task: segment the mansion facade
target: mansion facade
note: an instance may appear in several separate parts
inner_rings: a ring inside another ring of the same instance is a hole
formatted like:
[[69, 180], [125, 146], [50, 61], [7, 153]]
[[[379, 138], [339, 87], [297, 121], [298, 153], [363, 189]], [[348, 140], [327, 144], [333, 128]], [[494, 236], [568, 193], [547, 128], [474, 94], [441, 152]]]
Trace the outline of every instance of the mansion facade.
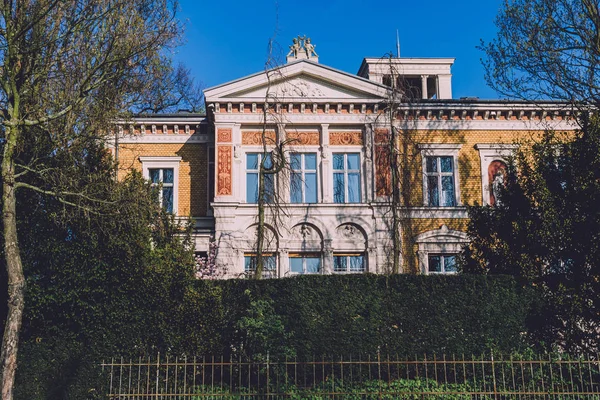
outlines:
[[[356, 75], [321, 65], [310, 41], [303, 47], [300, 38], [293, 42], [287, 64], [205, 90], [206, 115], [183, 113], [137, 117], [131, 126], [121, 128], [114, 149], [122, 174], [132, 168], [141, 170], [146, 178], [161, 186], [161, 204], [179, 217], [193, 217], [196, 252], [208, 252], [211, 240], [217, 241], [217, 264], [226, 267], [227, 277], [239, 277], [252, 271], [256, 248], [257, 207], [260, 166], [271, 164], [271, 149], [284, 149], [287, 169], [264, 181], [278, 207], [267, 201], [265, 216], [268, 234], [264, 249], [268, 277], [282, 277], [310, 273], [386, 273], [392, 271], [392, 215], [399, 219], [400, 273], [454, 273], [456, 256], [468, 239], [465, 233], [468, 221], [466, 205], [494, 205], [494, 187], [502, 183], [502, 170], [518, 145], [534, 139], [546, 130], [571, 131], [575, 129], [570, 109], [563, 103], [538, 104], [472, 98], [452, 99], [452, 58], [419, 59], [411, 58], [364, 59]], [[402, 189], [402, 204], [392, 204], [390, 151], [398, 155]]]

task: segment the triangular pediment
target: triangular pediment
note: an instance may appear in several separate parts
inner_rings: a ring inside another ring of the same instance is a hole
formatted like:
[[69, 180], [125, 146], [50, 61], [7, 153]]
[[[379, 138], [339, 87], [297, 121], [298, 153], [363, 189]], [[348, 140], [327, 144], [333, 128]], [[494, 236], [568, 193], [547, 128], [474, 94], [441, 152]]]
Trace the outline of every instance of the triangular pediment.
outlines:
[[283, 102], [288, 101], [351, 101], [384, 99], [386, 95], [386, 87], [360, 77], [307, 61], [300, 61], [270, 71], [257, 74], [205, 90], [206, 102], [238, 101], [243, 102], [262, 102], [267, 98]]
[[349, 99], [356, 99], [373, 96], [369, 93], [362, 92], [352, 88], [346, 87], [312, 76], [306, 74], [302, 74], [291, 78], [282, 79], [274, 83], [231, 94], [226, 97], [236, 97], [265, 98], [268, 93], [271, 97], [282, 98], [298, 98]]

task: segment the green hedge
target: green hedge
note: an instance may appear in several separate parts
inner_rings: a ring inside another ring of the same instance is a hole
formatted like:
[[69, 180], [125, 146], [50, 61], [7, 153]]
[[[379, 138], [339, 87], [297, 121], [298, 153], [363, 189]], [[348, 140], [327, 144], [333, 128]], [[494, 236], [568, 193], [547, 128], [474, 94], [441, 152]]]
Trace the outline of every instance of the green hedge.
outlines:
[[[498, 276], [491, 277], [462, 275], [448, 276], [413, 276], [342, 275], [338, 276], [303, 276], [274, 280], [189, 281], [169, 295], [169, 304], [157, 304], [167, 297], [156, 294], [156, 304], [131, 300], [131, 305], [123, 304], [127, 318], [115, 319], [114, 314], [108, 314], [102, 319], [98, 317], [89, 326], [49, 326], [50, 316], [41, 330], [40, 324], [29, 320], [25, 324], [17, 374], [16, 399], [41, 400], [74, 398], [99, 399], [102, 395], [99, 363], [104, 359], [121, 356], [125, 358], [168, 353], [172, 355], [221, 355], [225, 357], [263, 359], [269, 354], [272, 359], [295, 358], [299, 360], [325, 356], [344, 357], [374, 355], [378, 351], [402, 358], [444, 353], [469, 356], [495, 351], [505, 353], [518, 352], [531, 345], [527, 340], [542, 304], [538, 292], [531, 288], [525, 288], [510, 277]], [[142, 325], [145, 329], [139, 330], [142, 320], [153, 321]]]
[[294, 356], [304, 358], [321, 355], [345, 356], [380, 352], [408, 356], [436, 353], [457, 354], [480, 354], [491, 350], [508, 353], [529, 345], [524, 334], [530, 331], [540, 309], [541, 302], [537, 292], [530, 288], [524, 288], [511, 277], [501, 276], [490, 277], [469, 275], [437, 276], [398, 275], [392, 276], [368, 275], [335, 275], [331, 276], [304, 276], [275, 280], [250, 281], [246, 280], [232, 280], [217, 282], [197, 281], [198, 293], [219, 287], [222, 296], [220, 307], [222, 311], [220, 346], [215, 352], [240, 354], [254, 357], [264, 356], [267, 351], [273, 356]]

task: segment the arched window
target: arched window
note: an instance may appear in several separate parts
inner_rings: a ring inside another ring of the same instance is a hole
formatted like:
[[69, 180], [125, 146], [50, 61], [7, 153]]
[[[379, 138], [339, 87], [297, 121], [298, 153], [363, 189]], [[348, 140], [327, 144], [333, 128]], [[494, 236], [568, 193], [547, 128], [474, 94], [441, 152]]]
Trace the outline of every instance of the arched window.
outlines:
[[447, 225], [443, 225], [437, 230], [433, 230], [422, 233], [416, 237], [416, 242], [418, 246], [418, 257], [420, 270], [425, 274], [447, 274], [456, 272], [456, 258], [464, 246], [468, 241], [468, 236], [463, 232], [448, 229]]

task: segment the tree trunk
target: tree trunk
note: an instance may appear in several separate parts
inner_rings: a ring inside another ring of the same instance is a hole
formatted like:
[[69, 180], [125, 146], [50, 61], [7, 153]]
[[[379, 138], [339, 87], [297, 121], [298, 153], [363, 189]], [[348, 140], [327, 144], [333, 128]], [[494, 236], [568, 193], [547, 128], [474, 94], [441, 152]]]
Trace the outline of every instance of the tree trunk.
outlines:
[[265, 177], [264, 166], [264, 159], [266, 152], [264, 152], [259, 167], [258, 204], [257, 203], [258, 211], [257, 240], [256, 247], [256, 261], [254, 279], [262, 279], [264, 267], [264, 260], [263, 253], [264, 249], [265, 231], [265, 185], [264, 181]]
[[15, 128], [6, 127], [6, 139], [1, 169], [3, 190], [2, 195], [2, 214], [5, 260], [8, 279], [8, 312], [2, 344], [0, 363], [2, 378], [0, 385], [3, 400], [13, 400], [13, 389], [17, 364], [17, 357], [20, 331], [25, 303], [25, 282], [17, 235], [15, 179], [14, 162], [14, 155], [17, 139], [17, 132]]
[[[396, 147], [396, 135], [392, 135], [392, 148], [390, 152], [392, 155], [392, 166], [391, 170], [392, 182], [392, 217], [393, 221], [392, 226], [393, 250], [393, 263], [392, 274], [399, 274], [401, 266], [400, 265], [401, 241], [400, 226], [400, 207], [402, 206], [399, 192], [400, 190], [398, 157]], [[391, 131], [394, 131], [393, 126]]]

